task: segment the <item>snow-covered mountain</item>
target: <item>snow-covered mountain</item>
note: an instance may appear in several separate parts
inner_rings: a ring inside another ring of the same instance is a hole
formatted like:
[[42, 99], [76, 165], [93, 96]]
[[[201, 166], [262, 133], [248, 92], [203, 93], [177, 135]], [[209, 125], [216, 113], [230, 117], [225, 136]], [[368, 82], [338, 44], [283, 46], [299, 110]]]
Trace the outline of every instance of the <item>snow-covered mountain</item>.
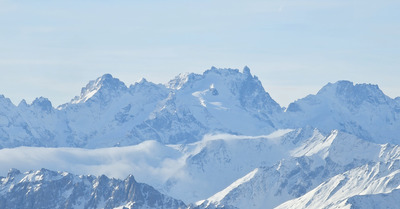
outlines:
[[212, 68], [201, 75], [197, 74], [181, 74], [165, 85], [156, 84], [149, 82], [144, 79], [128, 88], [124, 83], [108, 74], [88, 83], [82, 90], [80, 95], [56, 109], [52, 107], [50, 101], [44, 98], [39, 98], [29, 105], [24, 100], [18, 106], [14, 106], [8, 98], [0, 97], [0, 147], [34, 146], [55, 147], [67, 146], [72, 147], [85, 147], [90, 148], [133, 145], [146, 140], [155, 140], [167, 144], [185, 143], [198, 141], [206, 134], [215, 132], [249, 135], [258, 135], [267, 134], [275, 130], [283, 110], [269, 95], [264, 89], [256, 76], [251, 75], [250, 70], [246, 67], [241, 73], [237, 70]]
[[149, 209], [154, 208], [171, 209], [186, 208], [186, 205], [181, 201], [172, 198], [162, 194], [150, 186], [145, 184], [136, 182], [133, 176], [129, 176], [124, 180], [111, 179], [103, 175], [99, 177], [91, 176], [79, 176], [64, 172], [57, 172], [44, 169], [22, 173], [18, 170], [12, 168], [6, 177], [0, 177], [0, 208], [15, 209], [30, 209], [34, 208], [41, 209], [52, 209], [56, 208], [69, 209], [93, 208], [114, 209]]
[[[380, 202], [390, 195], [393, 198], [398, 197], [397, 191], [400, 187], [399, 178], [399, 172], [398, 159], [394, 162], [390, 163], [384, 163], [380, 162], [373, 164], [367, 164], [363, 166], [355, 168], [343, 173], [337, 175], [324, 182], [312, 190], [298, 198], [286, 202], [278, 207], [276, 208], [349, 208], [400, 208], [398, 201], [384, 202]], [[375, 197], [375, 200], [368, 198], [372, 198]], [[390, 206], [388, 207], [384, 207], [384, 205]], [[369, 199], [369, 201], [365, 202], [364, 201]]]
[[[24, 164], [23, 160], [36, 159], [27, 162], [28, 165], [36, 164], [46, 166], [52, 169], [64, 170], [75, 166], [74, 172], [93, 173], [100, 174], [105, 172], [112, 176], [122, 172], [122, 176], [129, 173], [139, 177], [140, 181], [152, 185], [158, 190], [177, 199], [181, 199], [188, 203], [198, 202], [190, 208], [273, 208], [289, 200], [303, 196], [330, 179], [356, 168], [363, 170], [378, 163], [386, 163], [387, 167], [382, 167], [381, 172], [387, 172], [389, 166], [400, 157], [400, 148], [396, 145], [381, 145], [366, 141], [349, 134], [338, 131], [333, 131], [326, 136], [313, 127], [293, 130], [280, 130], [266, 136], [209, 135], [199, 142], [177, 145], [164, 145], [155, 141], [147, 141], [135, 146], [85, 150], [73, 148], [17, 148], [0, 150], [1, 164], [7, 167], [14, 164]], [[356, 191], [340, 198], [349, 199], [361, 194], [379, 194], [383, 192], [369, 193], [360, 186]], [[387, 174], [381, 174], [387, 176], [393, 175], [399, 171], [395, 170]], [[317, 202], [315, 208], [324, 203]], [[328, 190], [333, 188], [322, 187]]]
[[174, 175], [168, 178], [160, 190], [174, 197], [178, 197], [187, 202], [194, 202], [206, 198], [223, 189], [237, 179], [251, 171], [255, 168], [263, 165], [268, 166], [274, 165], [279, 160], [289, 155], [288, 150], [296, 146], [296, 142], [304, 139], [306, 134], [301, 130], [280, 130], [267, 136], [252, 137], [246, 136], [224, 135], [217, 135], [205, 137], [202, 141], [186, 145], [181, 145], [179, 148], [183, 154], [184, 163], [179, 170], [180, 175]]
[[295, 148], [289, 151], [290, 157], [281, 160], [273, 166], [266, 166], [258, 167], [219, 192], [207, 199], [197, 203], [198, 208], [212, 208], [226, 206], [241, 208], [252, 208], [256, 209], [267, 208], [306, 208], [346, 208], [348, 203], [355, 200], [355, 204], [361, 204], [362, 195], [373, 195], [389, 193], [396, 189], [400, 188], [400, 182], [397, 178], [400, 169], [397, 165], [399, 161], [400, 151], [399, 147], [387, 144], [381, 145], [365, 141], [349, 134], [333, 131], [330, 135], [324, 136], [318, 132]]
[[[63, 117], [63, 113], [54, 109], [51, 103], [48, 99], [42, 97], [38, 98], [28, 105], [24, 100], [17, 106], [16, 106], [7, 98], [0, 96], [0, 148], [6, 147], [29, 146], [47, 146], [66, 145], [66, 139], [70, 135], [70, 131], [68, 128], [66, 120], [61, 120]], [[61, 141], [65, 141], [62, 144]]]
[[50, 101], [41, 97], [29, 104], [23, 101], [17, 106], [13, 105], [10, 100], [1, 95], [0, 100], [0, 147], [36, 146], [49, 147], [80, 147], [91, 148], [134, 145], [146, 140], [156, 140], [164, 144], [176, 144], [200, 141], [205, 134], [216, 133], [225, 133], [254, 136], [259, 135], [266, 135], [280, 128], [301, 128], [309, 125], [317, 128], [325, 133], [337, 129], [377, 143], [400, 143], [400, 105], [399, 98], [392, 99], [385, 95], [376, 85], [364, 84], [356, 84], [346, 81], [326, 85], [315, 95], [311, 95], [291, 103], [285, 112], [265, 91], [257, 77], [252, 75], [246, 66], [242, 72], [232, 69], [222, 69], [212, 68], [201, 74], [181, 74], [164, 85], [151, 83], [144, 79], [128, 87], [124, 83], [108, 74], [88, 83], [81, 91], [80, 95], [72, 99], [69, 103], [53, 108]]
[[[0, 175], [13, 166], [24, 171], [45, 167], [54, 170], [64, 170], [81, 175], [85, 174], [103, 175], [119, 178], [132, 174], [140, 181], [150, 185], [162, 193], [190, 204], [189, 208], [251, 208], [373, 208], [380, 205], [394, 207], [392, 203], [399, 197], [400, 184], [398, 180], [400, 149], [400, 97], [393, 99], [385, 95], [375, 84], [354, 84], [348, 81], [340, 81], [326, 85], [315, 95], [310, 95], [294, 102], [285, 110], [269, 96], [258, 79], [246, 66], [243, 70], [211, 68], [202, 74], [187, 73], [179, 75], [166, 84], [155, 84], [144, 79], [128, 87], [124, 83], [108, 74], [90, 82], [70, 102], [54, 108], [49, 100], [41, 97], [29, 104], [23, 101], [17, 106], [4, 96], [0, 96]], [[163, 196], [156, 207], [153, 203], [130, 199], [124, 189], [124, 198], [117, 197], [130, 177], [123, 181], [106, 177], [80, 176], [64, 173], [41, 170], [22, 174], [16, 171], [1, 179], [0, 208], [5, 204], [11, 204], [22, 199], [19, 204], [35, 204], [35, 200], [42, 200], [44, 187], [61, 191], [50, 198], [54, 204], [75, 205], [71, 208], [121, 208], [125, 207], [154, 208], [174, 208], [185, 207], [183, 203]], [[82, 200], [69, 200], [76, 185], [82, 185], [88, 193], [84, 195]], [[106, 182], [102, 190], [108, 195], [98, 198], [97, 187], [102, 180]], [[21, 194], [33, 194], [32, 198]]]
[[398, 98], [392, 99], [384, 94], [377, 85], [365, 84], [354, 84], [348, 81], [339, 81], [335, 83], [330, 83], [325, 86], [315, 95], [310, 95], [304, 98], [291, 103], [288, 107], [286, 113], [288, 120], [289, 126], [301, 127], [305, 125], [309, 125], [317, 128], [327, 133], [334, 129], [336, 129], [353, 134], [363, 139], [379, 143], [387, 143], [400, 144], [400, 105]]

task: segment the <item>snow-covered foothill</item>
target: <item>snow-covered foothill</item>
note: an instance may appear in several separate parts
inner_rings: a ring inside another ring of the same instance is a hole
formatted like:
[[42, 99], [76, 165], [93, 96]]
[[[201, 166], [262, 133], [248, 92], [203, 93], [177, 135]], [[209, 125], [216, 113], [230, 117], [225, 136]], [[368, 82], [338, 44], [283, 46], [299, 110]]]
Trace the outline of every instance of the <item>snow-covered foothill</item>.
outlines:
[[[199, 208], [211, 208], [225, 205], [240, 208], [251, 208], [255, 209], [268, 208], [273, 208], [287, 201], [281, 208], [310, 208], [308, 201], [315, 201], [312, 208], [324, 208], [330, 201], [334, 202], [339, 199], [330, 199], [326, 197], [317, 197], [316, 195], [333, 189], [330, 184], [323, 187], [319, 190], [312, 193], [313, 189], [322, 185], [328, 180], [356, 168], [359, 171], [368, 174], [369, 165], [380, 164], [387, 163], [381, 169], [377, 175], [391, 176], [395, 173], [400, 172], [395, 166], [399, 158], [400, 150], [398, 146], [392, 146], [387, 144], [383, 145], [376, 144], [362, 140], [354, 136], [335, 130], [330, 134], [325, 136], [315, 129], [314, 136], [302, 141], [299, 145], [292, 149], [288, 149], [290, 157], [281, 160], [272, 166], [267, 166], [259, 167], [216, 194], [203, 201], [197, 203]], [[340, 197], [344, 200], [358, 194], [370, 194], [366, 184], [376, 180], [354, 183], [360, 185], [351, 192], [347, 193]], [[380, 190], [376, 193], [383, 193], [388, 192], [400, 185], [389, 188], [385, 186], [389, 181], [387, 178], [379, 187], [389, 189], [386, 191]], [[355, 173], [353, 177], [358, 179], [359, 173]], [[299, 198], [297, 203], [292, 201], [295, 198]], [[304, 197], [308, 197], [307, 201], [303, 201]], [[387, 173], [391, 169], [395, 171]]]

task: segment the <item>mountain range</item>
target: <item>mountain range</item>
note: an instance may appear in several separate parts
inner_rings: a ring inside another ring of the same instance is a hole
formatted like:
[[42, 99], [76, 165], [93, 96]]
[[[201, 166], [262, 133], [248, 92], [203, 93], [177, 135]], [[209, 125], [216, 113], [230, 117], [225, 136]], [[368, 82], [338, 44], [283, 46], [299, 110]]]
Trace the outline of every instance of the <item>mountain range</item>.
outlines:
[[[83, 87], [80, 94], [67, 103], [55, 108], [48, 99], [40, 97], [28, 105], [24, 100], [17, 106], [4, 96], [0, 97], [0, 173], [8, 176], [1, 178], [0, 197], [0, 208], [19, 203], [16, 208], [225, 208], [377, 208], [382, 204], [396, 209], [396, 198], [400, 198], [399, 160], [400, 152], [400, 98], [389, 98], [375, 84], [354, 84], [348, 80], [327, 84], [317, 93], [295, 101], [286, 108], [282, 107], [266, 92], [258, 78], [246, 67], [241, 71], [234, 69], [218, 69], [213, 67], [202, 74], [187, 73], [179, 75], [166, 84], [155, 84], [144, 79], [128, 87], [124, 83], [108, 74], [102, 76]], [[140, 187], [140, 193], [120, 189], [127, 186], [127, 181]], [[104, 189], [96, 190], [94, 185], [104, 178]], [[81, 199], [76, 198], [77, 186], [85, 192]], [[16, 170], [5, 173], [12, 166], [28, 172], [22, 173]], [[101, 175], [127, 179], [121, 181]], [[131, 174], [144, 183], [137, 183]], [[74, 172], [76, 176], [62, 171]], [[55, 194], [46, 199], [47, 194]], [[59, 171], [45, 170], [40, 167]], [[100, 177], [91, 176], [86, 174], [94, 174]]]
[[187, 208], [183, 202], [164, 195], [160, 193], [148, 185], [136, 182], [133, 176], [129, 176], [124, 180], [110, 179], [103, 175], [98, 177], [90, 176], [79, 176], [64, 172], [57, 172], [43, 169], [33, 172], [22, 173], [18, 170], [12, 168], [6, 177], [0, 179], [1, 184], [0, 195], [0, 208], [18, 209], [21, 208], [102, 208], [108, 209], [115, 208], [125, 209], [148, 208], [173, 209], [178, 208]]

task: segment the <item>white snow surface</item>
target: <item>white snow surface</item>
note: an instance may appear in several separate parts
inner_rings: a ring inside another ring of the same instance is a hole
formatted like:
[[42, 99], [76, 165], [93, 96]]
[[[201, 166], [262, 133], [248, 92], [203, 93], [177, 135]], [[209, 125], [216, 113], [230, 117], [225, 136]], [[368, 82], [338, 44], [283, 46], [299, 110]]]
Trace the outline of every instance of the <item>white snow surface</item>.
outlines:
[[[369, 164], [352, 169], [351, 170], [333, 177], [299, 198], [289, 201], [276, 208], [349, 208], [353, 204], [360, 204], [363, 199], [356, 196], [369, 195], [374, 195], [381, 194], [382, 197], [385, 194], [394, 192], [397, 193], [395, 190], [400, 188], [400, 169], [398, 161], [397, 159], [393, 168], [393, 164], [387, 164], [380, 162], [373, 164]], [[393, 204], [390, 208], [398, 207], [398, 204]], [[365, 207], [361, 208], [369, 208], [373, 205]], [[376, 205], [379, 203], [375, 202], [372, 204]]]

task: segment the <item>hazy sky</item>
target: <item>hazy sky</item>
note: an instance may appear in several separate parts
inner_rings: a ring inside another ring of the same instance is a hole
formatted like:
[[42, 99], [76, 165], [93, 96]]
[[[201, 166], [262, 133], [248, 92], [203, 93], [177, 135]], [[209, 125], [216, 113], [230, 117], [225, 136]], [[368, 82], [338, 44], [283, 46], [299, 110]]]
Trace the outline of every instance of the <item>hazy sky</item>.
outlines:
[[392, 97], [400, 96], [400, 1], [303, 0], [240, 0], [236, 1], [218, 0], [177, 0], [117, 1], [61, 0], [57, 1], [43, 0], [0, 0], [0, 92], [17, 104], [24, 98], [30, 103], [35, 97], [43, 96], [49, 98], [55, 106], [67, 102], [80, 92], [81, 87], [105, 73], [110, 73], [129, 85], [144, 77], [156, 83], [164, 83], [180, 73], [187, 72], [201, 73], [212, 66], [223, 68], [242, 68], [246, 65], [250, 67], [252, 73], [258, 76], [265, 88], [277, 102], [284, 106], [291, 102], [308, 94], [317, 92], [326, 83], [344, 79], [360, 83], [377, 83], [385, 93]]

